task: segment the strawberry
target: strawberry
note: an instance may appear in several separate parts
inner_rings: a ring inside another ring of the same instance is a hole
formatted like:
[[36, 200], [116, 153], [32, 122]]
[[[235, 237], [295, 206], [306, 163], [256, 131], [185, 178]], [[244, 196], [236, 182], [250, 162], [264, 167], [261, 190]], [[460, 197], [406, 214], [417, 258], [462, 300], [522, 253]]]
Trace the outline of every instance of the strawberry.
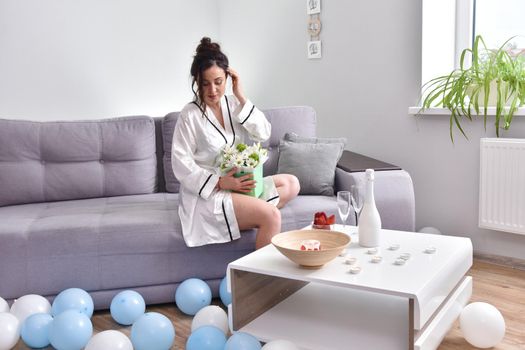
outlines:
[[326, 225], [327, 219], [326, 214], [323, 212], [316, 212], [314, 215], [314, 225]]
[[335, 224], [335, 219], [336, 221], [335, 215], [331, 215], [331, 216], [327, 218], [327, 223], [328, 225], [332, 225]]

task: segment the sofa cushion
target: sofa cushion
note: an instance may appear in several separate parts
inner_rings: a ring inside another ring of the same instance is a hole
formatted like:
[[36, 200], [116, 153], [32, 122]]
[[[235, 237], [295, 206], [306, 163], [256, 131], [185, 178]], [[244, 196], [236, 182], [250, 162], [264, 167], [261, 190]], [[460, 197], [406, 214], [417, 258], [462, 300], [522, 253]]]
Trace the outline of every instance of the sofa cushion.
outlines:
[[165, 183], [166, 191], [168, 192], [175, 193], [179, 192], [180, 183], [179, 182], [174, 175], [172, 168], [171, 161], [171, 152], [173, 136], [175, 125], [178, 118], [180, 112], [172, 112], [165, 116], [162, 122], [163, 148], [164, 155], [163, 156], [163, 162]]
[[78, 199], [85, 198], [151, 193], [155, 191], [156, 180], [155, 132], [153, 119], [143, 116], [86, 121], [38, 122], [0, 119], [0, 206], [16, 204]]
[[345, 138], [324, 138], [300, 137], [294, 133], [287, 133], [281, 142], [279, 148], [278, 173], [286, 173], [295, 175], [298, 179], [301, 187], [300, 194], [321, 195], [334, 196], [334, 185], [335, 171], [337, 163], [341, 156], [346, 142]]
[[189, 249], [183, 241], [178, 213], [179, 194], [156, 193], [150, 194], [19, 205], [0, 208], [0, 275], [2, 279], [0, 286], [0, 295], [8, 299], [31, 293], [43, 295], [53, 295], [67, 288], [76, 287], [91, 291], [177, 283], [194, 276], [204, 279], [215, 279], [224, 277], [228, 263], [252, 251], [255, 245], [254, 230], [243, 232], [242, 238], [231, 243], [210, 245]]

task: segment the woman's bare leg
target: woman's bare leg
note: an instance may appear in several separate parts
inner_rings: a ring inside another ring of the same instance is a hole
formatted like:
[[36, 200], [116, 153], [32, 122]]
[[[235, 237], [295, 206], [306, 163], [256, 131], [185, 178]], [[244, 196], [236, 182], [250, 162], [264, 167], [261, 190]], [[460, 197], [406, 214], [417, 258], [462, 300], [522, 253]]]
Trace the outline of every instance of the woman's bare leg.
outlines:
[[284, 205], [297, 196], [300, 190], [300, 185], [298, 180], [296, 176], [288, 174], [278, 174], [272, 176], [274, 182], [280, 198], [279, 199], [278, 208], [282, 208]]
[[237, 193], [231, 193], [232, 197], [233, 205], [236, 217], [240, 230], [258, 228], [256, 239], [256, 250], [263, 247], [271, 242], [271, 238], [281, 230], [281, 218], [280, 211], [273, 205], [257, 198]]

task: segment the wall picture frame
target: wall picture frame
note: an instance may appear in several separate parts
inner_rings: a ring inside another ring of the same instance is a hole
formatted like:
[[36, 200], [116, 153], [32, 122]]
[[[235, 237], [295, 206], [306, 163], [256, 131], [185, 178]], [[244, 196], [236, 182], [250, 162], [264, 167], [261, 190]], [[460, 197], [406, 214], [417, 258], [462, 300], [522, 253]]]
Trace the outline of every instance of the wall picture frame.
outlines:
[[308, 59], [320, 59], [322, 56], [322, 48], [321, 41], [319, 40], [317, 41], [308, 41], [307, 44], [307, 55]]
[[307, 13], [308, 15], [317, 14], [321, 12], [321, 0], [306, 0], [307, 6]]

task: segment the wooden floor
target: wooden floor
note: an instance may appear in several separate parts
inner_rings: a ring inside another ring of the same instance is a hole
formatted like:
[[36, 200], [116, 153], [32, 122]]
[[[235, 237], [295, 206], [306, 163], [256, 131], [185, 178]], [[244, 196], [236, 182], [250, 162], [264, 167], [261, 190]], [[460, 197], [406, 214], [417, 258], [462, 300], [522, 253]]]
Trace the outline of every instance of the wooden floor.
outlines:
[[[506, 334], [504, 340], [497, 346], [491, 349], [503, 350], [518, 349], [525, 349], [525, 271], [497, 265], [474, 259], [474, 264], [469, 273], [473, 278], [474, 284], [471, 302], [480, 301], [488, 302], [500, 310], [504, 317], [506, 324]], [[186, 339], [190, 333], [192, 317], [181, 314], [174, 304], [170, 304], [147, 307], [147, 311], [153, 311], [162, 313], [170, 318], [174, 323], [176, 334], [175, 344], [172, 349], [184, 350]], [[97, 311], [92, 318], [95, 332], [112, 329], [119, 330], [129, 336], [131, 327], [123, 327], [115, 323], [112, 319], [109, 311]], [[475, 349], [464, 340], [459, 329], [457, 320], [438, 350]], [[21, 340], [14, 349], [30, 349]], [[222, 306], [219, 300], [214, 300], [214, 304]]]

